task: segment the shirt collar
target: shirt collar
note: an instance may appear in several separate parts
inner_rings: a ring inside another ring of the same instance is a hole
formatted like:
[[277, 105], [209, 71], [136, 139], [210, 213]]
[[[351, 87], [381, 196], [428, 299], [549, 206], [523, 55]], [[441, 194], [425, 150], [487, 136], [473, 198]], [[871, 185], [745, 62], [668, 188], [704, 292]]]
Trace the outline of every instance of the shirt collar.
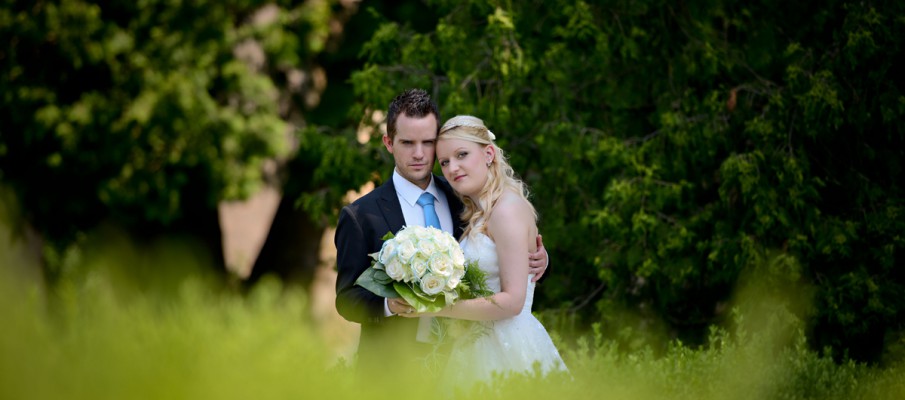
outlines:
[[411, 206], [415, 206], [418, 199], [423, 192], [431, 193], [436, 199], [440, 199], [439, 190], [434, 179], [433, 174], [431, 174], [431, 179], [428, 187], [424, 190], [403, 177], [402, 177], [395, 168], [392, 179], [398, 196]]

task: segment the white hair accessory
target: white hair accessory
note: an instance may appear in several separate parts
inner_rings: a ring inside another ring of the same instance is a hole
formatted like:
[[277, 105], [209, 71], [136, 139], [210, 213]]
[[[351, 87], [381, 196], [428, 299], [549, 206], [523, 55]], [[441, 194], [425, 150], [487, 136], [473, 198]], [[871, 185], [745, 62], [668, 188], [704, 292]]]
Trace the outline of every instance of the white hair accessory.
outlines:
[[482, 129], [487, 131], [488, 136], [491, 141], [495, 140], [496, 136], [483, 124], [483, 121], [476, 117], [468, 115], [458, 115], [447, 121], [441, 128], [441, 133], [455, 129], [459, 127], [473, 128], [478, 130]]

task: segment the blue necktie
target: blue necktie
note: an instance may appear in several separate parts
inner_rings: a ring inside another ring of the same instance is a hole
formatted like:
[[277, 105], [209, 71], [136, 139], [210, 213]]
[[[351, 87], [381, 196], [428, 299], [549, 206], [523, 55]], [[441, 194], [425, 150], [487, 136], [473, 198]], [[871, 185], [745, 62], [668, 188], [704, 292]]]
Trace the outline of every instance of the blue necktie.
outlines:
[[[425, 226], [441, 229], [439, 219], [434, 206], [435, 199], [433, 195], [427, 192], [423, 192], [416, 203], [422, 207], [425, 221]], [[416, 336], [417, 341], [425, 343], [433, 343], [436, 339], [432, 336], [434, 320], [432, 317], [420, 317], [418, 330]]]
[[434, 206], [434, 196], [427, 192], [426, 192], [421, 195], [417, 201], [417, 204], [421, 206], [424, 214], [425, 226], [431, 226], [441, 230], [440, 222]]

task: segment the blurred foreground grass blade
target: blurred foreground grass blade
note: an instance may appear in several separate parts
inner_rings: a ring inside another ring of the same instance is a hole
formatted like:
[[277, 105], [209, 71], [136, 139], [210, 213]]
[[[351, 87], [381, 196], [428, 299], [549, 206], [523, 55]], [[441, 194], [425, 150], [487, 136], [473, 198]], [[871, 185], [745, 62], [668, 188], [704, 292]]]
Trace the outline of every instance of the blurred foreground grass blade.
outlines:
[[[307, 294], [264, 278], [247, 296], [230, 291], [193, 272], [173, 276], [175, 281], [136, 280], [117, 268], [135, 269], [135, 263], [179, 265], [197, 263], [183, 246], [155, 245], [149, 260], [141, 261], [142, 250], [114, 241], [106, 241], [116, 249], [94, 246], [72, 261], [82, 263], [83, 275], [71, 276], [45, 294], [39, 280], [23, 278], [30, 267], [20, 244], [8, 228], [10, 209], [0, 201], [0, 399], [249, 399], [361, 399], [438, 398], [561, 399], [905, 399], [905, 371], [901, 364], [879, 368], [853, 362], [837, 364], [830, 355], [809, 351], [800, 321], [779, 302], [757, 295], [757, 290], [741, 290], [733, 329], [713, 327], [706, 345], [695, 349], [672, 339], [660, 355], [648, 348], [621, 350], [618, 342], [603, 337], [599, 325], [590, 336], [562, 339], [553, 331], [571, 373], [558, 375], [502, 377], [489, 386], [461, 387], [434, 379], [419, 366], [384, 365], [380, 369], [406, 372], [401, 383], [382, 380], [375, 371], [359, 371], [345, 363], [332, 367], [331, 352], [310, 323]], [[175, 271], [194, 271], [189, 265]]]

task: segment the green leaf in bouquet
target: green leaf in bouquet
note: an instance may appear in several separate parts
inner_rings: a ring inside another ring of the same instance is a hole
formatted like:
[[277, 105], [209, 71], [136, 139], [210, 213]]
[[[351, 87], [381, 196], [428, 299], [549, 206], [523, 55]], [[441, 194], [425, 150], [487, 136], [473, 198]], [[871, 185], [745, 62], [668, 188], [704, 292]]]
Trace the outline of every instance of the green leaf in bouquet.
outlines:
[[366, 289], [379, 296], [387, 298], [396, 298], [400, 296], [394, 289], [393, 280], [387, 275], [385, 271], [372, 268], [367, 268], [356, 281], [356, 284]]
[[400, 282], [393, 282], [393, 286], [398, 294], [412, 306], [418, 312], [438, 312], [444, 307], [445, 302], [442, 296], [438, 296], [435, 300], [431, 301], [416, 294], [414, 290], [404, 283]]
[[388, 232], [380, 239], [384, 241], [389, 240], [395, 237], [395, 236], [392, 232]]
[[460, 296], [464, 299], [478, 298], [491, 296], [495, 293], [488, 287], [486, 273], [478, 267], [476, 261], [469, 261], [466, 265], [465, 275], [463, 277], [460, 286], [464, 291], [460, 291]]
[[438, 299], [441, 295], [442, 294], [433, 295], [429, 295], [425, 293], [422, 291], [416, 289], [412, 289], [412, 292], [417, 296], [423, 300], [427, 302], [433, 302]]

